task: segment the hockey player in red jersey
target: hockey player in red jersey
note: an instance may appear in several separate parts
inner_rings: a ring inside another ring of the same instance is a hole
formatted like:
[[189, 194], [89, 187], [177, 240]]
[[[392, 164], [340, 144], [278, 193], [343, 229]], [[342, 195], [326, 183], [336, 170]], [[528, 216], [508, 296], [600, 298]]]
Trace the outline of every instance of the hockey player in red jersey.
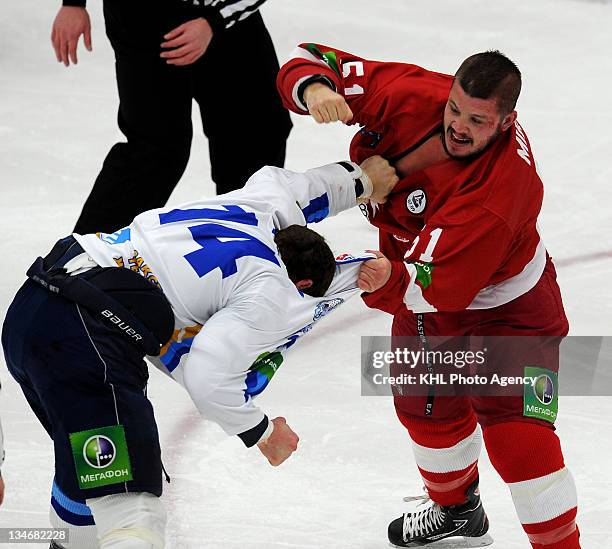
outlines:
[[[514, 369], [535, 365], [550, 382], [556, 407], [559, 340], [569, 332], [553, 265], [539, 236], [536, 223], [544, 194], [527, 134], [518, 122], [515, 107], [521, 86], [521, 72], [507, 57], [496, 51], [475, 54], [464, 61], [455, 76], [432, 72], [411, 64], [372, 61], [320, 44], [301, 44], [280, 71], [277, 84], [286, 107], [299, 114], [311, 114], [319, 123], [339, 121], [362, 126], [350, 145], [351, 158], [358, 162], [375, 153], [384, 156], [395, 165], [401, 180], [385, 205], [368, 204], [361, 207], [371, 223], [380, 229], [380, 258], [362, 267], [360, 285], [367, 305], [394, 314], [393, 336], [548, 336]], [[398, 417], [409, 432], [418, 466], [431, 501], [389, 524], [389, 540], [397, 546], [420, 546], [448, 538], [474, 546], [490, 544], [487, 518], [480, 503], [477, 462], [483, 439], [492, 463], [509, 488], [522, 525], [534, 549], [576, 549], [580, 547], [576, 523], [577, 499], [574, 481], [566, 466], [554, 425], [555, 413], [529, 413], [522, 396], [394, 396]], [[512, 362], [513, 350], [499, 341], [489, 349], [488, 361]]]

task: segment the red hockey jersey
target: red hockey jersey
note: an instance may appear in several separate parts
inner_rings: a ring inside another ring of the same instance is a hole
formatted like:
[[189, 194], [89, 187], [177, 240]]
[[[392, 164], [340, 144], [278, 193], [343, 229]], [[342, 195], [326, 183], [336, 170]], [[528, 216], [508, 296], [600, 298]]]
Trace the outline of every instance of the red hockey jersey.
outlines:
[[[532, 289], [543, 272], [547, 254], [537, 233], [536, 222], [542, 204], [543, 190], [526, 133], [517, 122], [478, 157], [467, 160], [451, 159], [402, 178], [385, 205], [367, 205], [367, 217], [380, 231], [380, 249], [393, 263], [391, 279], [382, 289], [364, 296], [367, 305], [395, 314], [406, 307], [415, 312], [449, 311], [492, 308], [506, 303]], [[344, 96], [354, 114], [351, 123], [361, 125], [350, 146], [350, 157], [357, 162], [377, 153], [393, 162], [411, 151], [442, 127], [443, 114], [453, 80], [453, 76], [432, 72], [412, 64], [372, 61], [320, 44], [302, 44], [295, 51], [292, 59], [281, 68], [277, 82], [285, 106], [298, 114], [308, 114], [300, 96], [304, 81], [318, 74]]]

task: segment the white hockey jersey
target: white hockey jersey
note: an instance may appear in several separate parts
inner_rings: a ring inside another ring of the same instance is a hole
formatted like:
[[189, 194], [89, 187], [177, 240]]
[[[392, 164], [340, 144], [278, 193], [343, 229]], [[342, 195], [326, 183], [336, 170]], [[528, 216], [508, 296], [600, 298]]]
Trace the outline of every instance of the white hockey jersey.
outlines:
[[263, 391], [282, 362], [284, 353], [321, 318], [357, 292], [357, 276], [360, 263], [371, 256], [365, 253], [361, 257], [343, 256], [337, 262], [337, 272], [325, 297], [315, 298], [301, 293], [291, 281], [274, 242], [274, 231], [296, 224], [316, 222], [356, 205], [355, 180], [363, 174], [357, 165], [344, 166], [334, 164], [300, 173], [266, 166], [251, 177], [244, 188], [227, 194], [184, 204], [179, 207], [152, 210], [137, 216], [131, 225], [111, 234], [74, 235], [87, 253], [98, 265], [130, 268], [161, 287], [172, 306], [175, 317], [174, 335], [152, 362], [184, 386], [202, 415], [217, 422], [229, 435], [242, 434], [263, 424], [266, 416], [253, 402], [253, 398]]

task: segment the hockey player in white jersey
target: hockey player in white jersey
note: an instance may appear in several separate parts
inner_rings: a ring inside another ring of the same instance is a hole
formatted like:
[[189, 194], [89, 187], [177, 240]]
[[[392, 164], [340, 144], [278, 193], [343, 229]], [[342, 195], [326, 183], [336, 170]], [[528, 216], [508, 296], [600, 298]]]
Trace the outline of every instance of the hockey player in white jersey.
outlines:
[[165, 373], [184, 386], [202, 415], [218, 423], [229, 435], [238, 435], [247, 447], [257, 446], [272, 465], [279, 465], [296, 450], [298, 438], [282, 417], [270, 420], [254, 402], [281, 363], [285, 352], [322, 317], [357, 292], [358, 268], [369, 256], [347, 257], [337, 263], [322, 236], [304, 227], [355, 205], [360, 198], [383, 202], [397, 181], [394, 169], [380, 157], [369, 158], [360, 166], [345, 161], [299, 173], [267, 167], [256, 173], [242, 190], [172, 208], [148, 211], [136, 217], [132, 224], [112, 234], [74, 235], [61, 240], [45, 258], [38, 258], [28, 272], [29, 278], [10, 305], [3, 327], [2, 341], [8, 368], [21, 385], [28, 402], [54, 441], [55, 467], [51, 512], [54, 526], [77, 526], [68, 545], [58, 539], [57, 547], [164, 547], [165, 513], [160, 501], [162, 472], [158, 435], [151, 405], [144, 392], [148, 375], [142, 356], [148, 355]]

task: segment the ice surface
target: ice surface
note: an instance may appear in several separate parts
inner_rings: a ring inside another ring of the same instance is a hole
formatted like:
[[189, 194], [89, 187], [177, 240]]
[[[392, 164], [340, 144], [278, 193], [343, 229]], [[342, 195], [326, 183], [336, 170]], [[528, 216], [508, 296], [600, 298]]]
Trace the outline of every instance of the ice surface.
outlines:
[[[390, 318], [366, 309], [357, 298], [324, 321], [327, 329], [318, 329], [299, 344], [259, 402], [271, 416], [284, 415], [301, 438], [299, 452], [278, 470], [270, 467], [256, 450], [247, 452], [236, 438], [227, 438], [215, 425], [200, 419], [183, 391], [153, 370], [150, 395], [157, 413], [165, 464], [173, 480], [163, 495], [169, 513], [168, 546], [175, 548], [386, 548], [386, 524], [403, 511], [402, 497], [421, 490], [406, 434], [395, 418], [390, 399], [360, 396], [359, 335], [387, 335]], [[612, 5], [561, 0], [467, 0], [269, 1], [263, 11], [281, 58], [302, 40], [321, 41], [374, 59], [411, 61], [439, 71], [452, 72], [468, 54], [495, 47], [510, 55], [524, 71], [524, 89], [519, 105], [520, 120], [530, 136], [547, 191], [540, 224], [543, 237], [558, 266], [561, 286], [574, 335], [612, 335], [612, 220], [611, 151]], [[108, 149], [120, 137], [115, 125], [116, 101], [112, 52], [104, 35], [100, 3], [91, 0], [94, 52], [80, 51], [79, 66], [67, 69], [56, 63], [48, 39], [56, 7], [54, 2], [0, 2], [0, 220], [1, 248], [0, 309], [5, 311], [30, 262], [71, 229]], [[610, 457], [612, 398], [562, 398], [558, 431], [578, 485], [583, 548], [612, 548]], [[3, 472], [8, 490], [0, 511], [0, 527], [46, 526], [52, 473], [52, 446], [3, 366], [0, 411], [5, 428], [7, 459]], [[321, 127], [300, 117], [289, 141], [288, 168], [301, 169], [344, 158], [352, 130], [337, 125]], [[484, 454], [481, 460], [482, 493], [498, 548], [528, 548], [504, 485]], [[376, 246], [376, 232], [368, 227], [358, 211], [348, 212], [320, 227], [338, 252]], [[209, 176], [207, 148], [198, 119], [189, 168], [171, 199], [174, 204], [214, 191]], [[236, 128], [251, 132], [256, 140], [264, 128]], [[246, 81], [244, 110], [251, 108]], [[250, 60], [234, 60], [237, 68]]]

